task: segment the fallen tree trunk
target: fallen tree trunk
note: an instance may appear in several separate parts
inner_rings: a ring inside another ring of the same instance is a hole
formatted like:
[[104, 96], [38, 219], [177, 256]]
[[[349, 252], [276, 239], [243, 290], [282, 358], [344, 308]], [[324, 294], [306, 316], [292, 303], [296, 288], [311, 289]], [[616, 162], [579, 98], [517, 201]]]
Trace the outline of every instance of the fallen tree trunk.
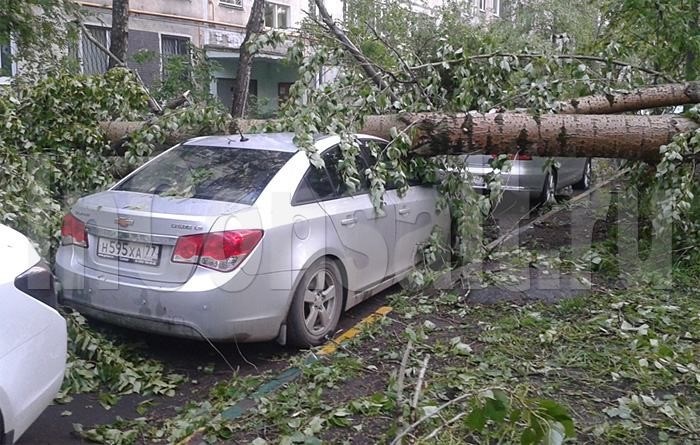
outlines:
[[[399, 114], [367, 117], [361, 132], [391, 140], [391, 129], [395, 128], [400, 131], [410, 126], [414, 132], [415, 154], [419, 156], [442, 154], [471, 153], [478, 151], [490, 153], [511, 153], [519, 151], [541, 156], [620, 158], [653, 162], [660, 160], [659, 147], [670, 142], [675, 135], [698, 128], [698, 124], [692, 120], [674, 115], [631, 115], [609, 114], [655, 107], [668, 107], [700, 102], [700, 81], [647, 87], [628, 93], [584, 97], [561, 104], [559, 113], [534, 116], [523, 113], [506, 112], [493, 114], [469, 113], [448, 114], [434, 113]], [[154, 122], [106, 122], [101, 124], [108, 140], [116, 147], [122, 147], [125, 136]], [[267, 120], [232, 120], [231, 131], [249, 133], [256, 127], [262, 127]], [[171, 146], [188, 138], [201, 135], [176, 132], [169, 135], [165, 143]], [[124, 154], [115, 149], [119, 155]]]
[[[555, 114], [535, 116], [519, 113], [500, 113], [492, 114], [470, 113], [447, 114], [435, 113], [400, 114], [367, 117], [361, 132], [391, 140], [390, 131], [392, 127], [402, 130], [410, 126], [413, 132], [414, 153], [419, 156], [429, 156], [444, 154], [472, 153], [478, 151], [489, 153], [513, 153], [519, 151], [541, 156], [621, 158], [654, 162], [660, 160], [659, 147], [670, 142], [675, 135], [698, 128], [698, 124], [692, 120], [674, 115], [647, 116], [633, 115], [577, 115]], [[111, 122], [101, 125], [109, 140], [118, 140], [124, 135], [141, 128], [143, 122]], [[265, 124], [265, 120], [237, 120], [238, 128], [244, 133], [250, 132], [251, 128]], [[198, 134], [172, 133], [165, 143], [172, 145]]]
[[700, 103], [700, 81], [643, 87], [627, 93], [618, 93], [602, 95], [594, 95], [581, 97], [567, 101], [562, 101], [559, 105], [557, 112], [561, 114], [610, 114], [634, 111], [653, 108], [672, 107]]
[[478, 113], [444, 114], [436, 113], [420, 113], [368, 117], [362, 131], [367, 134], [390, 139], [389, 128], [413, 128], [414, 153], [419, 156], [429, 156], [444, 154], [472, 153], [478, 151], [489, 153], [506, 153], [523, 152], [538, 156], [591, 157], [618, 158], [654, 162], [660, 159], [659, 147], [670, 142], [674, 135], [696, 129], [700, 126], [692, 120], [674, 115], [650, 116], [628, 115], [553, 115], [533, 116], [517, 113], [482, 114]]

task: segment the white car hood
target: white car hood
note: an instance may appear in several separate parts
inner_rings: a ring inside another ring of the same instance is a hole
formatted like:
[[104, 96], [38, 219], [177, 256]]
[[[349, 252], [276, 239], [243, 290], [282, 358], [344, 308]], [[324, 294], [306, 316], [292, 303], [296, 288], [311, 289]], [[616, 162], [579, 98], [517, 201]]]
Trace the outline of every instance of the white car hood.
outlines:
[[40, 257], [29, 240], [22, 234], [6, 226], [0, 224], [0, 283], [13, 283], [16, 277], [40, 261]]

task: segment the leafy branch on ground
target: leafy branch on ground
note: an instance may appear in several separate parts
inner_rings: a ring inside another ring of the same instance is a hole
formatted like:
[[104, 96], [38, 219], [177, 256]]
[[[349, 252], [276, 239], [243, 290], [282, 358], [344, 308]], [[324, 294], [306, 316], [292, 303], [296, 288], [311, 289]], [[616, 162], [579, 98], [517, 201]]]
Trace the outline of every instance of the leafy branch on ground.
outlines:
[[74, 310], [63, 314], [67, 321], [69, 337], [67, 366], [62, 388], [56, 399], [58, 403], [68, 403], [72, 398], [72, 394], [76, 394], [100, 391], [99, 402], [107, 409], [119, 400], [120, 396], [129, 394], [174, 396], [177, 386], [184, 381], [184, 376], [175, 373], [166, 374], [161, 363], [139, 357], [138, 351], [117, 343], [91, 328], [84, 317]]

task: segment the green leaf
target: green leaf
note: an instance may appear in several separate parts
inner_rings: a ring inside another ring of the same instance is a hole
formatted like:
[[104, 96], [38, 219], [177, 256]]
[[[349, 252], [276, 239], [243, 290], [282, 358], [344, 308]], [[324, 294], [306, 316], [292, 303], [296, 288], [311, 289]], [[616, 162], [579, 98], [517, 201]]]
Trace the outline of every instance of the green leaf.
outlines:
[[466, 419], [465, 423], [470, 429], [474, 431], [481, 432], [485, 426], [487, 421], [484, 407], [478, 406], [472, 409]]
[[497, 423], [502, 423], [506, 417], [507, 413], [507, 409], [505, 404], [501, 400], [497, 399], [486, 399], [484, 410], [485, 416], [490, 419]]

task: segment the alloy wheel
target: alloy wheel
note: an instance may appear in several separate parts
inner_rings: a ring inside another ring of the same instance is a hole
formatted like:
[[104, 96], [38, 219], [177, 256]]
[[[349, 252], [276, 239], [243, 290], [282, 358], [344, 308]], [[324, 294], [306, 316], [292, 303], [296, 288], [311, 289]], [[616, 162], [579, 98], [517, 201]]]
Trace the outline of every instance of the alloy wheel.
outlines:
[[304, 322], [309, 333], [313, 335], [319, 335], [324, 333], [330, 328], [333, 321], [333, 315], [335, 312], [335, 305], [339, 304], [338, 291], [339, 288], [331, 272], [324, 268], [322, 268], [315, 273], [308, 282], [304, 294]]

